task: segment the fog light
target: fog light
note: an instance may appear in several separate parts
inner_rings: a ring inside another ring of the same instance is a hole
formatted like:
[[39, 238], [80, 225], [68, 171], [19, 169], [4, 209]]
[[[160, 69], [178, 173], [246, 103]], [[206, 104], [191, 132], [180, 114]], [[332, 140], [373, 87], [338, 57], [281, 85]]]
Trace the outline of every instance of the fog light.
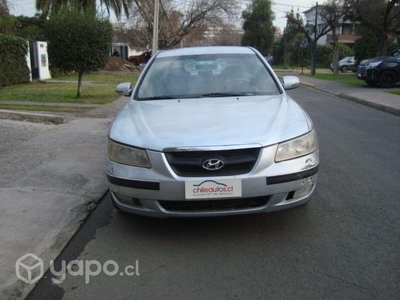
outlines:
[[118, 194], [115, 194], [118, 200], [123, 203], [126, 204], [131, 205], [129, 206], [143, 207], [142, 203], [141, 203], [140, 199], [122, 195]]
[[116, 194], [116, 196], [120, 202], [127, 204], [128, 204], [132, 205], [133, 203], [133, 199], [130, 197], [118, 194]]
[[306, 186], [294, 192], [293, 197], [294, 200], [301, 198], [305, 196], [310, 193], [311, 189], [312, 189], [313, 185], [309, 185], [307, 186]]

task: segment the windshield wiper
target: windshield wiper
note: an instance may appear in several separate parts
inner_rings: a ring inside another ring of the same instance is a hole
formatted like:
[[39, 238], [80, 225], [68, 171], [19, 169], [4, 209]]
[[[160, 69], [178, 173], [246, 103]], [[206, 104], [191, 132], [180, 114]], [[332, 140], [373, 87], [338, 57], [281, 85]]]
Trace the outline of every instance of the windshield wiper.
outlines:
[[202, 94], [198, 97], [224, 97], [239, 96], [250, 95], [254, 95], [254, 93], [224, 93], [221, 92], [217, 93], [212, 93]]
[[139, 98], [136, 100], [156, 100], [171, 99], [176, 99], [176, 97], [165, 95], [162, 95], [160, 96], [147, 97]]

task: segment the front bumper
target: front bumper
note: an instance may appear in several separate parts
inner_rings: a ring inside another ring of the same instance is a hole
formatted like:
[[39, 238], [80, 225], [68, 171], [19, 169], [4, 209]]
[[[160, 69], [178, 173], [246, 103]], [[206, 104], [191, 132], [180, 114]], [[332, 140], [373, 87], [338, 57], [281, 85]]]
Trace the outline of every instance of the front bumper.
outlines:
[[366, 66], [362, 65], [364, 66], [359, 66], [357, 70], [357, 78], [361, 80], [368, 81], [378, 81], [379, 79], [379, 70], [375, 68], [376, 69], [368, 69], [367, 66]]
[[[114, 203], [121, 210], [136, 214], [157, 217], [190, 217], [235, 215], [276, 211], [301, 205], [309, 201], [315, 189], [319, 162], [318, 152], [299, 158], [278, 163], [274, 162], [277, 145], [262, 149], [255, 165], [249, 173], [235, 176], [211, 177], [181, 177], [176, 175], [169, 165], [164, 153], [152, 151], [147, 151], [153, 167], [149, 169], [139, 168], [118, 164], [107, 159], [107, 177], [110, 183], [111, 196]], [[226, 198], [187, 199], [185, 192], [185, 181], [196, 180], [206, 180], [221, 181], [221, 179], [230, 179], [241, 180], [241, 197]]]

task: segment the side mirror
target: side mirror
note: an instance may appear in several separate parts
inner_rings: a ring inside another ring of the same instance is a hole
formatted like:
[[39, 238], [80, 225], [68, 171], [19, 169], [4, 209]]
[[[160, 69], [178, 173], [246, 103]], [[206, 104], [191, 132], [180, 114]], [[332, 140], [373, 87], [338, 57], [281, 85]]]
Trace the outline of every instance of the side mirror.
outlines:
[[121, 83], [116, 86], [116, 93], [117, 93], [124, 96], [130, 97], [132, 94], [132, 87], [131, 83], [127, 82], [123, 82], [125, 83]]
[[300, 81], [298, 77], [294, 76], [283, 76], [282, 83], [285, 90], [289, 90], [294, 89], [300, 86]]

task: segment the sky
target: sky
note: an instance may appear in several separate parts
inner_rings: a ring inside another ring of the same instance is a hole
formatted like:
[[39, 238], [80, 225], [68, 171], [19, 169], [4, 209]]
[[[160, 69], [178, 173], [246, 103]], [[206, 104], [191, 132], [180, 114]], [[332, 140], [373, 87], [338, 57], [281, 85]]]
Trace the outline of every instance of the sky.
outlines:
[[[298, 7], [301, 13], [302, 12], [315, 5], [316, 2], [311, 0], [272, 0], [272, 8], [275, 14], [275, 18], [274, 25], [281, 28], [282, 33], [286, 23], [285, 13], [293, 7], [296, 12]], [[11, 14], [18, 15], [32, 16], [36, 13], [35, 4], [36, 0], [8, 0]], [[320, 5], [321, 3], [324, 1], [320, 1]], [[246, 3], [248, 0], [243, 2]]]

